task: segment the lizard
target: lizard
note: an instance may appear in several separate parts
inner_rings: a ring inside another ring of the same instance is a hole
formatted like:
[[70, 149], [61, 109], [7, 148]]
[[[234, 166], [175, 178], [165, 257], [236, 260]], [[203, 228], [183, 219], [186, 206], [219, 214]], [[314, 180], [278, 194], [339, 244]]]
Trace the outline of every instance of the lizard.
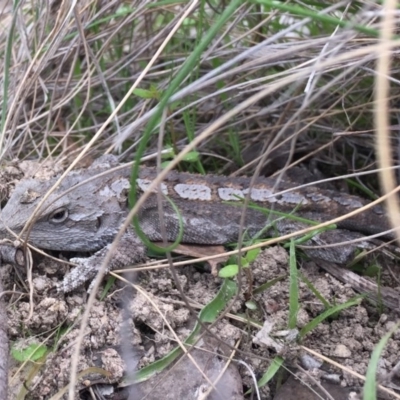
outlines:
[[[249, 177], [229, 177], [214, 175], [202, 175], [171, 171], [158, 187], [162, 197], [163, 218], [159, 219], [158, 197], [156, 192], [152, 193], [137, 214], [141, 229], [150, 241], [163, 241], [159, 221], [164, 223], [166, 240], [173, 242], [177, 239], [181, 223], [183, 227], [182, 243], [206, 245], [224, 245], [237, 242], [243, 208], [243, 199], [248, 195], [251, 205], [246, 209], [244, 231], [246, 238], [251, 238], [262, 233], [263, 238], [292, 232], [304, 226], [303, 222], [294, 221], [283, 216], [294, 211], [296, 216], [318, 222], [323, 222], [357, 209], [369, 203], [363, 198], [345, 193], [311, 186], [295, 188], [294, 183], [261, 177], [255, 180], [252, 185]], [[44, 196], [56, 181], [57, 177], [46, 179], [23, 179], [16, 186], [0, 215], [0, 238], [13, 239], [22, 232], [21, 239], [40, 249], [64, 252], [90, 252], [90, 257], [74, 257], [70, 261], [78, 266], [65, 276], [60, 291], [67, 293], [94, 278], [114, 239], [129, 211], [128, 198], [130, 184], [131, 166], [119, 165], [114, 157], [103, 156], [86, 169], [72, 170], [39, 209], [29, 229], [23, 230], [26, 223]], [[382, 206], [375, 206], [363, 212], [338, 223], [337, 229], [320, 233], [308, 240], [306, 253], [314, 258], [343, 265], [350, 261], [358, 248], [368, 247], [369, 243], [363, 236], [391, 230]], [[146, 260], [146, 247], [133, 228], [128, 227], [115, 249], [107, 270], [119, 269]], [[157, 176], [157, 169], [150, 167], [141, 167], [136, 183], [139, 194], [147, 191], [150, 184]], [[8, 245], [1, 245], [0, 250], [2, 261], [23, 264], [24, 260], [21, 251], [13, 252]], [[313, 248], [312, 246], [354, 240], [360, 240], [356, 245], [347, 244], [334, 248]], [[394, 234], [386, 233], [385, 239], [394, 239]]]

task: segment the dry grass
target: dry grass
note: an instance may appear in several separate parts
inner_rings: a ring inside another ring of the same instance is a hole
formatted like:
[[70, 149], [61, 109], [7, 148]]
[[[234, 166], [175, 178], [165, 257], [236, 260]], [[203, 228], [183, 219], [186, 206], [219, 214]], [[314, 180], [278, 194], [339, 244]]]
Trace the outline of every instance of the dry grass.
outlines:
[[[380, 31], [385, 25], [379, 17], [381, 5], [362, 2], [281, 4], [264, 1], [227, 3], [222, 2], [158, 3], [139, 1], [132, 3], [113, 1], [48, 2], [33, 0], [29, 2], [20, 1], [14, 11], [5, 2], [0, 21], [1, 92], [0, 155], [2, 161], [18, 158], [56, 158], [69, 164], [111, 152], [119, 155], [124, 161], [139, 157], [155, 158], [164, 150], [167, 160], [175, 160], [180, 151], [196, 150], [191, 160], [182, 161], [178, 168], [199, 172], [234, 174], [252, 174], [256, 169], [270, 175], [302, 162], [331, 178], [354, 173], [350, 186], [369, 195], [378, 189], [377, 175], [362, 177], [358, 173], [398, 163], [398, 106], [399, 102], [397, 48], [391, 41], [392, 27], [388, 31], [384, 42], [379, 40]], [[381, 65], [380, 74], [382, 81], [390, 84], [375, 96], [376, 63], [382, 56], [385, 42], [392, 58]], [[386, 133], [379, 164], [375, 156], [375, 137], [381, 138], [381, 132]], [[374, 112], [377, 103], [377, 116], [385, 115], [376, 135]]]
[[[162, 147], [177, 152], [212, 123], [234, 108], [239, 107], [231, 118], [212, 132], [196, 149], [202, 154], [201, 161], [207, 170], [233, 171], [241, 167], [243, 172], [253, 169], [260, 158], [263, 165], [277, 162], [279, 167], [300, 156], [317, 159], [325, 170], [332, 170], [333, 175], [373, 167], [374, 160], [372, 151], [374, 62], [377, 56], [377, 38], [348, 29], [332, 26], [322, 22], [293, 18], [296, 23], [280, 24], [282, 17], [278, 10], [261, 13], [261, 5], [244, 3], [226, 22], [180, 82], [168, 107], [163, 122], [166, 132]], [[142, 78], [141, 73], [184, 11], [184, 7], [175, 5], [152, 7], [140, 1], [131, 8], [118, 2], [81, 2], [74, 8], [68, 8], [66, 3], [52, 4], [49, 10], [41, 1], [34, 6], [22, 3], [16, 13], [14, 33], [9, 38], [10, 54], [7, 58], [7, 44], [4, 40], [0, 52], [10, 65], [2, 64], [2, 77], [9, 75], [4, 98], [7, 106], [2, 124], [1, 159], [22, 158], [67, 157], [71, 159], [98, 133], [90, 151], [93, 157], [108, 151], [119, 152], [122, 159], [131, 158], [155, 108], [190, 53], [197, 47], [209, 24], [220, 18], [222, 9], [214, 11], [209, 7], [201, 14], [201, 7], [181, 26]], [[356, 14], [357, 23], [375, 29], [380, 21], [365, 7]], [[146, 149], [146, 154], [157, 153], [157, 140], [154, 134]], [[122, 105], [122, 100], [133, 84], [138, 88]], [[252, 97], [261, 90], [266, 91], [262, 98], [252, 101]], [[329, 9], [345, 10], [339, 3]], [[343, 17], [351, 15], [356, 10], [347, 10]], [[396, 105], [396, 92], [390, 100]], [[307, 29], [316, 31], [310, 38]]]

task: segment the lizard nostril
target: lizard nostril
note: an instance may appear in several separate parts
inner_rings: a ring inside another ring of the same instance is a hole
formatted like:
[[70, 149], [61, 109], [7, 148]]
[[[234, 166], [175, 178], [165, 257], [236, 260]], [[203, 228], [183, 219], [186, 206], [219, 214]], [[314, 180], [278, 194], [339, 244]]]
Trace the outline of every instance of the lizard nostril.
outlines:
[[96, 230], [97, 230], [101, 227], [102, 223], [102, 221], [101, 217], [97, 217], [97, 219]]

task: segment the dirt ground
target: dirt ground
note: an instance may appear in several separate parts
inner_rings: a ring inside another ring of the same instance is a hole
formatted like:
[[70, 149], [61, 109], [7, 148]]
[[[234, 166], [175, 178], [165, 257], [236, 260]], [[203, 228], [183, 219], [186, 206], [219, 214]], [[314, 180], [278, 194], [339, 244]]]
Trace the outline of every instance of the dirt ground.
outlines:
[[[209, 359], [213, 353], [221, 364], [220, 371], [236, 345], [240, 351], [234, 354], [234, 360], [241, 360], [244, 364], [233, 361], [225, 375], [236, 384], [222, 385], [223, 398], [243, 398], [242, 390], [246, 391], [253, 386], [252, 372], [258, 379], [265, 373], [278, 351], [284, 357], [288, 375], [296, 373], [304, 383], [323, 382], [340, 390], [340, 399], [348, 391], [360, 392], [362, 382], [350, 373], [321, 362], [304, 349], [309, 348], [364, 376], [374, 347], [395, 323], [397, 316], [393, 312], [378, 314], [375, 306], [364, 304], [349, 308], [333, 319], [322, 322], [299, 344], [283, 341], [277, 348], [274, 337], [288, 326], [289, 281], [285, 278], [254, 298], [257, 310], [246, 310], [243, 293], [233, 304], [229, 315], [214, 325], [204, 341], [209, 352], [205, 370], [209, 371]], [[122, 284], [116, 283], [102, 301], [97, 300], [91, 311], [79, 363], [79, 371], [84, 371], [79, 386], [81, 398], [88, 398], [89, 386], [96, 382], [102, 382], [102, 391], [111, 393], [110, 398], [130, 398], [116, 396], [109, 384], [120, 381], [127, 368], [143, 367], [166, 355], [176, 346], [176, 342], [161, 316], [160, 311], [181, 340], [189, 335], [195, 320], [184, 304], [168, 268], [138, 273], [135, 283], [145, 291], [154, 304], [140, 294], [122, 288]], [[68, 384], [70, 377], [70, 362], [79, 328], [79, 322], [86, 296], [85, 288], [65, 296], [54, 291], [64, 273], [66, 265], [43, 259], [33, 271], [33, 314], [29, 317], [30, 307], [28, 295], [20, 294], [14, 267], [4, 265], [1, 270], [5, 289], [16, 292], [7, 296], [10, 339], [22, 347], [33, 341], [42, 341], [52, 351], [39, 364], [27, 363], [21, 370], [21, 364], [15, 362], [10, 374], [11, 400], [23, 389], [23, 382], [28, 380], [29, 399], [49, 399]], [[204, 305], [215, 296], [222, 281], [208, 272], [193, 266], [177, 270], [178, 277], [189, 302], [194, 305]], [[302, 265], [301, 272], [331, 304], [345, 302], [356, 295], [353, 290], [320, 270], [312, 261]], [[271, 247], [261, 253], [251, 267], [255, 287], [288, 273], [287, 251], [280, 247]], [[184, 398], [182, 392], [177, 393], [177, 387], [195, 395], [203, 382], [193, 379], [198, 370], [190, 362], [185, 371], [192, 371], [176, 386], [183, 374], [172, 371], [173, 380], [158, 389], [153, 378], [150, 388], [156, 390], [146, 398], [158, 398], [160, 392], [170, 394], [170, 398]], [[324, 310], [322, 305], [303, 282], [299, 282], [301, 308], [298, 312], [297, 325], [300, 329]], [[387, 376], [398, 362], [399, 331], [389, 341], [379, 365], [380, 376]], [[277, 380], [260, 389], [262, 399], [285, 398], [276, 394]], [[234, 319], [234, 314], [243, 316], [245, 312], [250, 321], [263, 321], [264, 329]], [[142, 385], [139, 390], [141, 394], [149, 392], [149, 385]], [[129, 365], [122, 355], [130, 354]], [[93, 367], [101, 368], [101, 373], [96, 374]], [[230, 346], [223, 350], [220, 341]], [[243, 278], [242, 287], [247, 288], [247, 281]], [[270, 334], [265, 328], [266, 324], [272, 329]], [[101, 375], [107, 370], [110, 376]], [[130, 293], [127, 301], [126, 290]]]
[[[397, 313], [377, 307], [365, 301], [321, 322], [299, 343], [294, 332], [288, 331], [289, 299], [288, 252], [280, 246], [264, 249], [250, 266], [252, 284], [246, 275], [241, 276], [241, 293], [230, 306], [229, 313], [209, 327], [192, 350], [176, 364], [147, 381], [135, 386], [129, 385], [128, 375], [164, 357], [178, 346], [175, 335], [181, 340], [188, 337], [196, 321], [194, 314], [215, 297], [223, 281], [211, 273], [208, 265], [195, 265], [176, 268], [176, 272], [187, 301], [192, 307], [192, 312], [186, 307], [169, 268], [161, 268], [135, 274], [132, 280], [146, 295], [117, 279], [101, 300], [98, 296], [90, 312], [78, 365], [79, 381], [75, 397], [79, 399], [99, 398], [114, 399], [203, 398], [210, 387], [202, 372], [217, 388], [208, 399], [250, 399], [253, 394], [246, 394], [271, 366], [273, 360], [279, 355], [284, 359], [283, 369], [268, 384], [260, 388], [260, 399], [278, 399], [360, 398], [363, 384], [351, 371], [365, 376], [372, 350], [397, 321]], [[11, 357], [9, 399], [25, 398], [36, 399], [66, 398], [65, 389], [70, 380], [71, 363], [87, 293], [83, 287], [67, 295], [57, 292], [57, 286], [70, 267], [64, 263], [39, 256], [34, 258], [32, 277], [33, 296], [30, 302], [26, 271], [4, 264], [0, 270], [9, 320], [8, 330], [13, 349], [23, 349], [34, 343], [42, 343], [49, 351], [39, 359], [22, 363]], [[303, 261], [299, 266], [302, 274], [330, 304], [344, 303], [358, 294], [322, 270], [313, 261]], [[299, 330], [325, 310], [323, 305], [302, 278], [299, 282], [299, 305], [296, 325]], [[400, 330], [389, 339], [378, 365], [380, 381], [390, 380], [391, 388], [397, 388], [395, 367], [398, 363]], [[20, 170], [10, 169], [1, 186], [3, 198], [7, 198], [11, 182], [20, 177]], [[250, 286], [254, 289], [281, 276], [271, 287], [252, 297], [253, 307], [246, 306]], [[388, 273], [382, 277], [383, 285], [396, 284]], [[342, 367], [321, 360], [310, 351], [319, 353]], [[381, 391], [382, 398], [392, 398]]]

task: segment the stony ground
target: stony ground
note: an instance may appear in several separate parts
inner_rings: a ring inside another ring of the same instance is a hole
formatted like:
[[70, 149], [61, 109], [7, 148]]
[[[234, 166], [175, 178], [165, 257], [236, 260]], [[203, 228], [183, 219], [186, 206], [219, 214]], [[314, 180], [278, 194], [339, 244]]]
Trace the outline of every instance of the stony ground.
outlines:
[[[347, 309], [334, 317], [323, 321], [299, 343], [287, 333], [289, 304], [288, 253], [283, 247], [275, 246], [263, 250], [250, 267], [253, 288], [280, 277], [271, 287], [252, 297], [254, 309], [247, 308], [250, 275], [244, 274], [241, 280], [241, 293], [232, 304], [228, 314], [211, 326], [208, 332], [204, 333], [194, 349], [178, 363], [148, 381], [131, 388], [126, 377], [128, 373], [148, 365], [170, 353], [177, 345], [176, 336], [182, 341], [189, 335], [196, 321], [194, 314], [215, 297], [223, 282], [212, 273], [208, 265], [195, 265], [176, 268], [176, 273], [187, 301], [192, 307], [192, 313], [187, 307], [168, 268], [157, 268], [127, 277], [144, 292], [134, 290], [117, 279], [101, 300], [99, 295], [91, 310], [79, 361], [79, 385], [75, 398], [107, 398], [112, 399], [145, 398], [197, 398], [209, 389], [202, 372], [212, 381], [222, 376], [216, 385], [219, 395], [214, 393], [210, 398], [240, 399], [251, 397], [245, 394], [253, 385], [253, 375], [259, 380], [279, 353], [285, 361], [283, 371], [259, 391], [262, 399], [291, 399], [293, 394], [299, 399], [329, 398], [325, 391], [334, 399], [358, 398], [363, 382], [352, 374], [349, 370], [365, 375], [373, 348], [396, 322], [398, 315], [365, 302]], [[10, 373], [11, 400], [25, 393], [27, 399], [49, 399], [57, 394], [61, 396], [70, 379], [70, 366], [83, 308], [87, 298], [86, 289], [82, 288], [68, 295], [57, 293], [56, 288], [70, 266], [62, 262], [35, 255], [31, 283], [33, 295], [30, 300], [26, 271], [4, 264], [0, 271], [6, 293], [5, 298], [9, 319], [9, 335], [15, 349], [25, 348], [32, 343], [42, 343], [48, 350], [48, 354], [34, 362], [18, 363], [13, 357]], [[357, 295], [354, 291], [323, 271], [313, 261], [303, 261], [299, 258], [301, 272], [328, 302], [335, 304], [343, 303]], [[299, 295], [301, 307], [298, 311], [296, 325], [299, 330], [325, 310], [303, 279], [299, 281]], [[382, 381], [389, 376], [394, 386], [396, 376], [392, 372], [398, 361], [400, 332], [396, 332], [387, 344], [379, 364], [379, 373]], [[10, 167], [2, 182], [3, 199], [7, 197], [9, 189], [22, 173], [17, 167]], [[339, 364], [342, 368], [336, 367], [310, 354], [308, 348]], [[314, 388], [312, 392], [292, 377], [297, 376], [301, 382]], [[24, 167], [25, 175], [32, 169]]]
[[[242, 360], [247, 366], [234, 362], [230, 364], [225, 379], [236, 384], [221, 384], [223, 396], [230, 390], [230, 398], [243, 398], [241, 392], [252, 386], [251, 369], [258, 378], [267, 370], [278, 351], [284, 356], [288, 373], [299, 373], [302, 381], [310, 384], [321, 381], [339, 390], [359, 390], [362, 383], [351, 374], [327, 364], [310, 363], [317, 367], [305, 372], [307, 347], [361, 374], [365, 374], [372, 350], [382, 337], [395, 324], [397, 316], [393, 313], [379, 315], [374, 307], [364, 304], [349, 308], [333, 319], [320, 323], [301, 344], [280, 342], [276, 337], [280, 331], [287, 329], [288, 315], [289, 281], [285, 278], [254, 298], [258, 308], [254, 311], [246, 310], [243, 293], [234, 303], [228, 316], [217, 322], [199, 344], [207, 353], [198, 350], [193, 356], [201, 366], [202, 355], [207, 354], [205, 371], [221, 371], [234, 346], [240, 350], [234, 354], [234, 360]], [[182, 340], [188, 336], [195, 320], [184, 304], [168, 268], [138, 274], [135, 281], [147, 294], [151, 301], [142, 294], [124, 289], [120, 282], [114, 285], [103, 300], [97, 300], [92, 308], [79, 363], [79, 370], [84, 371], [79, 388], [83, 399], [88, 386], [96, 382], [104, 382], [103, 391], [110, 390], [109, 383], [120, 382], [127, 364], [122, 355], [129, 354], [130, 368], [137, 364], [142, 367], [166, 355], [177, 345], [161, 314], [165, 317], [177, 335]], [[43, 260], [35, 266], [32, 280], [34, 291], [32, 316], [28, 295], [21, 294], [14, 267], [4, 265], [1, 271], [6, 290], [14, 290], [13, 295], [7, 295], [10, 339], [22, 346], [34, 341], [42, 341], [52, 352], [38, 364], [28, 363], [21, 369], [20, 363], [15, 363], [11, 373], [12, 399], [21, 390], [23, 381], [28, 380], [29, 399], [48, 399], [69, 383], [70, 361], [79, 327], [79, 321], [86, 295], [84, 288], [66, 296], [56, 293], [55, 286], [61, 279], [66, 266], [55, 261]], [[208, 272], [193, 266], [180, 268], [177, 273], [188, 301], [197, 309], [211, 300], [216, 294], [222, 281]], [[182, 393], [196, 393], [205, 382], [195, 378], [198, 370], [186, 360], [187, 368], [169, 371], [172, 381], [157, 378], [139, 389], [145, 394], [150, 388], [156, 391], [149, 398], [159, 398], [159, 393], [170, 393], [172, 398], [181, 398]], [[313, 262], [307, 262], [301, 270], [328, 302], [341, 304], [356, 295], [352, 290], [320, 270]], [[255, 287], [280, 276], [287, 276], [287, 252], [280, 247], [272, 247], [262, 252], [252, 266]], [[323, 307], [304, 283], [300, 283], [300, 307], [296, 324], [299, 329], [323, 311]], [[389, 374], [398, 361], [398, 333], [388, 343], [379, 366], [381, 375]], [[283, 398], [276, 394], [276, 381], [261, 389], [262, 399]], [[243, 320], [244, 312], [251, 321], [262, 321], [273, 330], [260, 329]], [[210, 369], [211, 360], [220, 364]], [[163, 382], [158, 390], [154, 380]], [[242, 287], [247, 288], [247, 281], [243, 278]], [[241, 315], [240, 322], [233, 317]], [[181, 385], [175, 385], [181, 376]], [[182, 369], [189, 375], [184, 377]], [[93, 367], [101, 368], [97, 372]]]

